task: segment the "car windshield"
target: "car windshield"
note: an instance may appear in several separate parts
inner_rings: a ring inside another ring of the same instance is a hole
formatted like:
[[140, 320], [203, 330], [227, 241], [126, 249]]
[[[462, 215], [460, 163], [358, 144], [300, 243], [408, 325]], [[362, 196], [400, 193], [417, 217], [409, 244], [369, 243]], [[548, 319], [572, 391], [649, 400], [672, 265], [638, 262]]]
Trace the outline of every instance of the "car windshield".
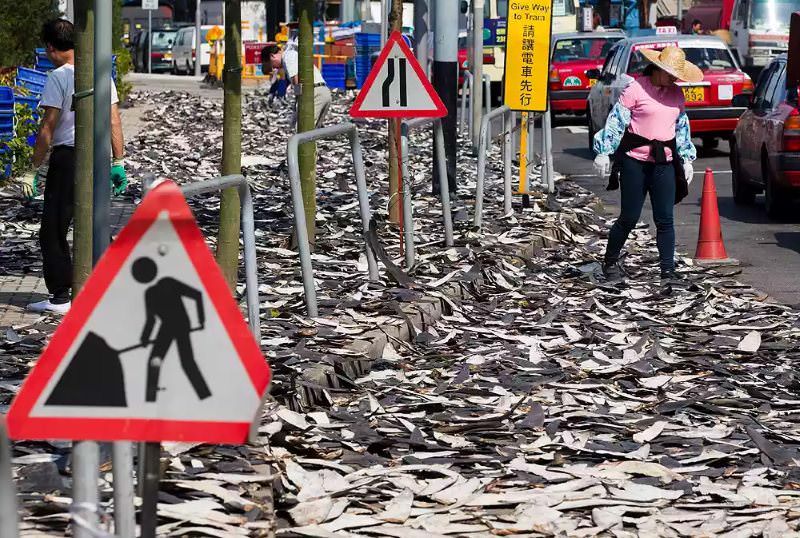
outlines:
[[174, 42], [177, 31], [158, 31], [153, 33], [152, 45], [154, 50], [163, 49], [169, 49]]
[[778, 32], [788, 30], [791, 14], [796, 11], [800, 11], [800, 0], [790, 0], [786, 1], [770, 0], [753, 0], [750, 15], [750, 27], [759, 29]]
[[[727, 70], [735, 68], [735, 64], [728, 49], [715, 48], [693, 47], [683, 49], [686, 55], [686, 59], [696, 65], [705, 72], [709, 72]], [[627, 73], [632, 76], [638, 75], [642, 73], [649, 63], [639, 51], [634, 51], [631, 56]]]
[[552, 61], [557, 63], [590, 59], [597, 59], [599, 63], [606, 57], [613, 44], [620, 40], [621, 36], [616, 38], [584, 38], [562, 39], [556, 41], [553, 50], [553, 56]]

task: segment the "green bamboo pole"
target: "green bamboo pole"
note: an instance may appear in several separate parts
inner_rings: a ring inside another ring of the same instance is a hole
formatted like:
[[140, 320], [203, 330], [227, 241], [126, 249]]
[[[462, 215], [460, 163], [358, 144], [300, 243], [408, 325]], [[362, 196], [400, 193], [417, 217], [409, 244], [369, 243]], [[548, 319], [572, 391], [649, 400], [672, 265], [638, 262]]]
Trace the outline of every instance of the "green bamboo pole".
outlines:
[[[74, 199], [73, 288], [73, 295], [77, 294], [91, 273], [93, 263], [92, 232], [93, 182], [93, 102], [91, 96], [75, 101], [75, 149], [76, 165]], [[74, 0], [75, 24], [75, 94], [93, 89], [94, 26], [93, 0]]]
[[[313, 23], [316, 6], [315, 0], [299, 0], [299, 47], [298, 54], [300, 95], [298, 99], [298, 132], [304, 132], [315, 128], [314, 117]], [[309, 241], [313, 247], [315, 241], [316, 193], [316, 145], [313, 141], [301, 145], [298, 150], [298, 156], [301, 182]]]
[[[222, 174], [227, 175], [241, 173], [241, 70], [241, 0], [225, 0], [225, 51], [223, 81], [224, 87], [223, 146]], [[237, 282], [238, 267], [240, 221], [240, 204], [237, 188], [228, 188], [222, 194], [216, 259], [231, 289], [234, 290]], [[200, 62], [200, 45], [198, 39], [197, 57]]]

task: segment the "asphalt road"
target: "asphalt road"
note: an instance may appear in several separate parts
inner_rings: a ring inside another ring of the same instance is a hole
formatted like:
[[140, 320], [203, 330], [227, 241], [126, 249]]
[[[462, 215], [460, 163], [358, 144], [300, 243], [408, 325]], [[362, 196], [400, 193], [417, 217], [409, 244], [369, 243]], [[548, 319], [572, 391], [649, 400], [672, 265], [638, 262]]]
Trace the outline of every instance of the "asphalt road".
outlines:
[[[722, 141], [716, 150], [704, 151], [696, 139], [698, 146], [698, 159], [695, 164], [695, 177], [690, 187], [690, 193], [676, 208], [675, 220], [677, 249], [680, 253], [693, 255], [696, 248], [704, 170], [709, 167], [714, 172], [723, 236], [728, 255], [739, 260], [741, 272], [739, 279], [767, 293], [776, 300], [789, 305], [800, 305], [800, 288], [797, 274], [800, 268], [800, 211], [790, 211], [791, 216], [781, 222], [770, 220], [764, 211], [763, 196], [758, 196], [754, 206], [744, 207], [734, 204], [731, 191], [731, 179], [728, 143]], [[556, 118], [552, 137], [555, 169], [563, 174], [571, 176], [575, 181], [599, 195], [610, 212], [616, 215], [619, 205], [619, 191], [607, 192], [604, 183], [593, 175], [591, 167], [593, 155], [588, 146], [588, 137], [584, 118]], [[641, 221], [649, 223], [651, 232], [656, 234], [648, 202], [646, 202]]]

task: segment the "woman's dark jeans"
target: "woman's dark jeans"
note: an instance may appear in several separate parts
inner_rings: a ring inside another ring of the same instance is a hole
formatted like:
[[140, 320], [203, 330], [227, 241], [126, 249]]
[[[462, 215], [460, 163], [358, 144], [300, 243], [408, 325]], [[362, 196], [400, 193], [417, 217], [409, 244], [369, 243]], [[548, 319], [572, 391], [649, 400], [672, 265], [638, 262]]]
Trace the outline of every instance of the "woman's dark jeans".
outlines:
[[610, 231], [605, 257], [605, 264], [617, 262], [621, 250], [630, 232], [638, 222], [646, 195], [650, 195], [652, 210], [657, 232], [657, 245], [661, 272], [674, 270], [675, 235], [673, 221], [673, 210], [675, 198], [675, 169], [672, 163], [660, 164], [635, 160], [626, 156], [623, 159], [620, 178], [621, 200], [620, 214]]

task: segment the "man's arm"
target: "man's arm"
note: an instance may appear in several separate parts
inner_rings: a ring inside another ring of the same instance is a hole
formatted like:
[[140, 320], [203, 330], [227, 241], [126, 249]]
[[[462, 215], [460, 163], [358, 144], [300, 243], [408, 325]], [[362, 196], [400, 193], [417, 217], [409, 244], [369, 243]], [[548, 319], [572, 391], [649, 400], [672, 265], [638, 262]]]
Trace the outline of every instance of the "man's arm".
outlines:
[[196, 302], [198, 321], [201, 326], [204, 326], [205, 322], [205, 318], [203, 300], [203, 294], [194, 288], [176, 280], [179, 286], [179, 292], [183, 295], [192, 299]]
[[43, 164], [52, 141], [54, 131], [61, 114], [61, 110], [53, 107], [44, 107], [44, 117], [38, 133], [34, 149], [32, 161], [34, 169], [38, 169]]
[[153, 313], [153, 309], [149, 303], [149, 298], [147, 292], [145, 295], [146, 317], [146, 321], [141, 334], [140, 338], [140, 342], [142, 345], [146, 345], [150, 338], [153, 328], [155, 324], [155, 317]]
[[121, 119], [118, 106], [116, 103], [111, 106], [111, 135], [112, 153], [114, 159], [121, 159], [124, 155], [124, 140]]

